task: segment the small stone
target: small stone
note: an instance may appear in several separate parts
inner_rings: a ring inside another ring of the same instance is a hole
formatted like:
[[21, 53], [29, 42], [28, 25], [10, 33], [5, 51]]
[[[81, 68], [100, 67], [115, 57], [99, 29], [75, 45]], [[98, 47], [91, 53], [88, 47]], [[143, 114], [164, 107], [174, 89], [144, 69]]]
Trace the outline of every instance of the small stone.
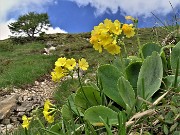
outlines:
[[16, 123], [17, 123], [18, 120], [17, 117], [13, 116], [15, 117], [12, 117], [10, 118], [11, 122]]
[[13, 125], [11, 124], [9, 124], [5, 127], [7, 127], [7, 130], [13, 129]]
[[25, 112], [26, 110], [26, 108], [21, 106], [18, 106], [16, 110], [16, 111], [21, 112]]
[[5, 125], [10, 124], [10, 119], [5, 119], [2, 121], [2, 125], [3, 124]]
[[27, 106], [26, 108], [26, 112], [29, 112], [33, 109], [32, 106]]
[[45, 82], [41, 82], [41, 86], [45, 85]]
[[35, 81], [35, 85], [39, 85], [39, 82], [37, 81]]
[[24, 112], [18, 112], [17, 116], [21, 117], [22, 116], [26, 113]]
[[28, 100], [28, 96], [24, 96], [23, 99], [24, 101]]
[[5, 127], [5, 125], [4, 124], [0, 124], [0, 127]]
[[27, 101], [32, 101], [33, 99], [32, 95], [31, 97], [29, 97], [28, 96]]
[[10, 119], [4, 119], [2, 122], [2, 124], [6, 125], [10, 124]]
[[21, 95], [18, 99], [18, 102], [23, 102], [23, 97]]

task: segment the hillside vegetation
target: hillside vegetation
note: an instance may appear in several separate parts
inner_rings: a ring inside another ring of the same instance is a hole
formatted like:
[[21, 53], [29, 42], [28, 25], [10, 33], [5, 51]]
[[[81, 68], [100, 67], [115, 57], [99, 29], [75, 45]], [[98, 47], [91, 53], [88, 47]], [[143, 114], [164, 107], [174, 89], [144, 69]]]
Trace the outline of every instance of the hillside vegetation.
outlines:
[[[69, 58], [73, 57], [74, 58], [78, 58], [85, 57], [90, 64], [90, 68], [87, 73], [95, 73], [98, 64], [103, 64], [109, 62], [113, 59], [113, 56], [108, 54], [104, 55], [104, 52], [100, 54], [91, 47], [93, 46], [89, 43], [90, 33], [71, 34], [67, 34], [57, 33], [59, 34], [45, 35], [41, 38], [37, 38], [37, 41], [33, 42], [29, 41], [22, 44], [16, 43], [12, 43], [10, 39], [5, 40], [0, 42], [0, 88], [4, 87], [13, 86], [23, 87], [29, 84], [33, 84], [33, 82], [44, 75], [49, 73], [54, 67], [54, 63], [58, 57], [63, 56]], [[145, 43], [152, 41], [161, 43], [166, 36], [168, 32], [164, 29], [159, 27], [155, 29], [147, 28], [139, 29], [140, 40], [142, 45]], [[129, 54], [136, 54], [137, 50], [137, 41], [135, 36], [129, 40], [125, 41], [127, 48]], [[57, 46], [56, 51], [51, 55], [44, 55], [43, 52], [47, 42], [52, 42], [52, 46]]]

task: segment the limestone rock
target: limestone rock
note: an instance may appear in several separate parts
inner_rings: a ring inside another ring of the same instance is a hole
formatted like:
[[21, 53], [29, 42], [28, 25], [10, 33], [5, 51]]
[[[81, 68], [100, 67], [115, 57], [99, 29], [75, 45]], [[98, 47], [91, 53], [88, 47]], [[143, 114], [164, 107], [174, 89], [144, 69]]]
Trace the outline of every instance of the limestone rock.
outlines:
[[8, 98], [6, 98], [0, 102], [0, 120], [4, 119], [10, 112], [12, 108], [16, 106], [17, 99], [17, 95], [13, 95], [9, 96]]

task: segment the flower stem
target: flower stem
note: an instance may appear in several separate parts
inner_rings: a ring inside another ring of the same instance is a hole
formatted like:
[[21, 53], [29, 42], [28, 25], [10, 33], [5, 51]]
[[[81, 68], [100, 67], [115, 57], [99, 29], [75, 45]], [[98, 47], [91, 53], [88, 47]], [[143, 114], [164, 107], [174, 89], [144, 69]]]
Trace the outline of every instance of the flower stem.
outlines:
[[136, 34], [138, 46], [139, 50], [139, 54], [142, 58], [143, 62], [144, 60], [144, 56], [142, 52], [142, 49], [139, 36], [137, 25], [139, 23], [137, 22], [134, 23], [136, 30]]
[[42, 128], [46, 128], [44, 126], [38, 117], [36, 119]]

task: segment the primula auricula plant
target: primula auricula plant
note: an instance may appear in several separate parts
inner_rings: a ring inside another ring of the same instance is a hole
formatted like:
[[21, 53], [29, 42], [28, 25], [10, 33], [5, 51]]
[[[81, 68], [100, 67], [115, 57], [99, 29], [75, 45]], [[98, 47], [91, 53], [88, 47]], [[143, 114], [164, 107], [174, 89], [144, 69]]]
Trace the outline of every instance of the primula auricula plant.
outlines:
[[[122, 24], [120, 21], [116, 20], [114, 22], [110, 21], [112, 20], [106, 19], [105, 18], [104, 23], [100, 23], [99, 25], [94, 27], [94, 31], [93, 29], [91, 33], [90, 43], [93, 44], [93, 48], [101, 53], [103, 48], [109, 52], [109, 53], [113, 55], [121, 53], [120, 52], [120, 45], [122, 42], [121, 38], [122, 39], [125, 35], [128, 38], [133, 37], [135, 34], [135, 29], [133, 24]], [[131, 18], [126, 18], [129, 19]]]
[[[75, 70], [77, 70], [77, 68], [79, 73], [79, 69], [83, 70], [87, 70], [89, 66], [88, 62], [83, 58], [79, 59], [77, 63], [76, 60], [74, 58], [68, 59], [64, 57], [60, 57], [55, 63], [55, 67], [53, 71], [52, 73], [51, 71], [51, 76], [53, 81], [56, 82], [60, 82], [61, 79], [66, 76], [69, 75], [73, 78], [74, 69]], [[59, 109], [55, 108], [57, 107], [51, 103], [50, 100], [47, 99], [44, 104], [43, 114], [45, 119], [48, 123], [53, 123], [54, 121], [54, 117], [57, 111], [58, 113]], [[27, 116], [23, 115], [22, 120], [23, 120], [22, 127], [26, 129], [24, 130], [28, 130], [29, 125], [32, 118], [33, 117], [28, 118]], [[42, 125], [42, 123], [38, 120], [41, 124], [39, 125]]]
[[[131, 132], [134, 128], [133, 125], [138, 125], [144, 122], [143, 117], [153, 114], [153, 115], [157, 114], [155, 110], [158, 104], [171, 90], [175, 93], [180, 91], [180, 81], [179, 76], [180, 72], [180, 42], [174, 45], [170, 56], [171, 62], [166, 56], [163, 47], [156, 43], [147, 43], [141, 47], [138, 36], [138, 30], [136, 29], [138, 20], [130, 16], [126, 16], [126, 19], [131, 21], [134, 24], [124, 24], [116, 20], [113, 23], [110, 19], [106, 19], [92, 30], [91, 35], [90, 42], [93, 46], [93, 48], [101, 53], [104, 49], [112, 55], [117, 55], [113, 61], [109, 64], [102, 65], [98, 68], [96, 76], [96, 83], [93, 82], [82, 86], [81, 80], [79, 74], [79, 69], [83, 70], [87, 70], [89, 66], [88, 62], [83, 58], [77, 61], [73, 58], [68, 59], [64, 57], [59, 58], [55, 63], [55, 67], [52, 73], [51, 71], [52, 80], [56, 82], [60, 82], [64, 76], [70, 75], [73, 79], [74, 72], [77, 71], [80, 85], [76, 92], [71, 94], [68, 98], [66, 103], [60, 108], [56, 107], [56, 105], [51, 104], [49, 100], [45, 101], [43, 113], [46, 121], [51, 124], [55, 123], [52, 129], [48, 129], [48, 133], [59, 134], [94, 134], [94, 135], [108, 132], [109, 135], [117, 134], [124, 135]], [[123, 38], [130, 38], [136, 35], [138, 42], [139, 52], [138, 56], [128, 56]], [[23, 126], [27, 131], [30, 120], [23, 116], [24, 121]], [[58, 124], [54, 122], [54, 116], [59, 113], [61, 117]], [[160, 90], [165, 93], [159, 97], [155, 97], [155, 94]], [[122, 45], [124, 50], [125, 55], [122, 55], [121, 49]], [[178, 117], [179, 113], [174, 114], [174, 118]], [[152, 122], [145, 122], [151, 126], [152, 126]], [[43, 125], [42, 130], [47, 131]], [[171, 74], [169, 74], [168, 70], [172, 70]], [[54, 129], [59, 129], [55, 131]]]
[[83, 70], [87, 70], [87, 69], [89, 66], [87, 61], [83, 58], [78, 61], [78, 63], [76, 63], [76, 60], [74, 58], [68, 59], [64, 57], [60, 57], [62, 58], [58, 58], [58, 59], [55, 63], [55, 68], [53, 72], [51, 72], [52, 80], [56, 82], [60, 81], [61, 79], [62, 78], [68, 75], [71, 75], [69, 76], [73, 77], [74, 70], [77, 68], [79, 68]]

